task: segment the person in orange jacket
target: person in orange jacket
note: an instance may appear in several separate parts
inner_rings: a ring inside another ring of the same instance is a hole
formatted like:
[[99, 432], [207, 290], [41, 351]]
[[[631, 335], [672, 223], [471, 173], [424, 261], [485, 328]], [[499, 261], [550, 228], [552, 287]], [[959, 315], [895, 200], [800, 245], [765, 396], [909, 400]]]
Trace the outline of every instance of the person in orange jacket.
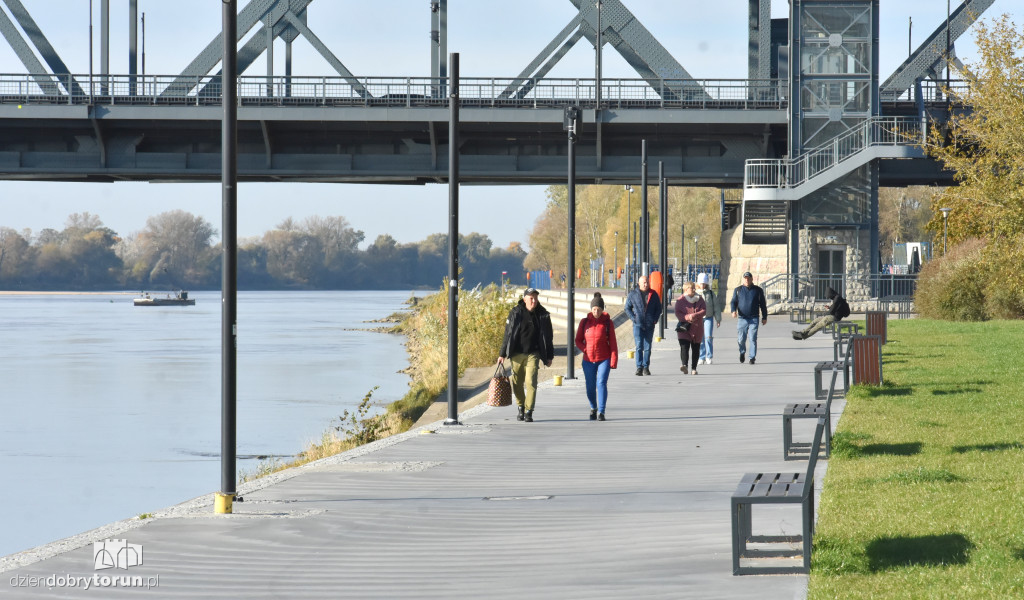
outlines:
[[575, 345], [583, 353], [582, 368], [585, 376], [587, 397], [591, 407], [590, 420], [606, 421], [605, 414], [607, 398], [607, 382], [611, 369], [617, 368], [618, 352], [614, 325], [608, 313], [604, 312], [605, 304], [600, 292], [595, 292], [591, 305], [591, 312], [580, 321], [575, 338]]

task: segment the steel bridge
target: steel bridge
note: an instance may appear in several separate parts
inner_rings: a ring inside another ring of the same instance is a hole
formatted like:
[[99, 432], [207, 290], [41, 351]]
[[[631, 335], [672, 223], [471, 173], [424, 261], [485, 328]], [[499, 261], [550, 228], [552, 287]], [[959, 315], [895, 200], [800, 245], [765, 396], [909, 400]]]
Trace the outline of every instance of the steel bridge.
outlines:
[[[639, 140], [648, 139], [651, 165], [662, 161], [673, 184], [742, 187], [746, 161], [786, 156], [791, 117], [789, 82], [778, 62], [786, 41], [770, 17], [770, 0], [750, 0], [750, 78], [745, 80], [694, 80], [619, 0], [596, 3], [571, 0], [579, 12], [518, 76], [506, 78], [461, 77], [461, 173], [463, 181], [483, 183], [559, 183], [565, 180], [566, 141], [561, 122], [565, 106], [581, 106], [583, 123], [577, 147], [579, 182], [637, 183], [640, 171]], [[429, 2], [433, 27], [430, 77], [355, 77], [316, 35], [308, 13], [312, 0], [250, 0], [239, 13], [239, 39], [259, 28], [239, 50], [239, 176], [241, 180], [411, 183], [447, 181], [447, 77], [445, 72], [447, 0]], [[26, 72], [0, 74], [0, 178], [75, 181], [159, 180], [200, 181], [220, 178], [220, 38], [215, 38], [178, 75], [139, 75], [134, 31], [129, 37], [129, 74], [109, 74], [109, 0], [101, 0], [101, 72], [89, 75], [70, 73], [21, 0], [0, 0], [0, 31], [21, 60]], [[883, 86], [881, 111], [888, 116], [928, 115], [943, 120], [946, 107], [939, 75], [945, 52], [936, 46], [946, 33], [945, 24]], [[618, 51], [637, 72], [637, 79], [550, 79], [545, 76], [574, 43], [583, 40]], [[948, 182], [950, 177], [926, 158], [881, 165], [882, 185]], [[291, 43], [300, 36], [309, 41], [337, 72], [320, 77], [291, 76]], [[949, 30], [957, 37], [992, 0], [966, 1], [957, 12]], [[275, 40], [287, 46], [286, 74], [273, 73]], [[243, 74], [260, 54], [270, 54], [266, 76]], [[137, 0], [130, 0], [129, 11], [137, 11]]]
[[[921, 151], [928, 128], [946, 122], [958, 84], [949, 80], [950, 64], [958, 65], [953, 44], [995, 0], [963, 0], [893, 74], [882, 80], [879, 71], [879, 0], [789, 0], [789, 18], [771, 19], [771, 0], [748, 0], [748, 78], [741, 80], [695, 80], [620, 0], [570, 0], [578, 13], [518, 75], [505, 78], [459, 77], [459, 147], [461, 183], [563, 183], [566, 177], [568, 145], [562, 119], [567, 107], [581, 109], [576, 146], [576, 178], [579, 183], [639, 183], [641, 140], [648, 141], [648, 165], [661, 164], [671, 185], [704, 185], [743, 189], [726, 212], [740, 215], [743, 243], [785, 245], [789, 273], [878, 273], [878, 187], [952, 182], [952, 177]], [[431, 0], [431, 72], [429, 76], [355, 77], [316, 34], [307, 9], [314, 0], [249, 0], [238, 15], [238, 177], [244, 181], [363, 182], [418, 184], [448, 181], [447, 0]], [[0, 74], [0, 179], [68, 181], [202, 181], [220, 178], [222, 37], [216, 36], [178, 75], [139, 74], [135, 28], [138, 0], [129, 0], [129, 73], [114, 74], [109, 71], [109, 0], [101, 2], [101, 60], [99, 73], [71, 74], [21, 0], [0, 0], [0, 31], [24, 65], [24, 72]], [[551, 68], [581, 39], [595, 47], [594, 77], [549, 79]], [[301, 37], [310, 43], [336, 72], [315, 77], [292, 76], [291, 43]], [[603, 79], [601, 55], [607, 45], [637, 72], [634, 79]], [[275, 45], [285, 46], [285, 73], [274, 73]], [[245, 74], [260, 55], [266, 55], [266, 74]]]

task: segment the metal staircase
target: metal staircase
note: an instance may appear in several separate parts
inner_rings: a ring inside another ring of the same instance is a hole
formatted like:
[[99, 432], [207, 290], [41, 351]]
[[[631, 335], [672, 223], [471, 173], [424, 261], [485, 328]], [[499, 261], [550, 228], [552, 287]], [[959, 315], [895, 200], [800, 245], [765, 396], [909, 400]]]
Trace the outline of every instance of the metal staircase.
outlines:
[[795, 201], [841, 178], [873, 160], [884, 158], [924, 158], [923, 148], [926, 129], [925, 122], [920, 117], [871, 117], [826, 144], [809, 150], [797, 158], [771, 159], [752, 159], [746, 161], [744, 179], [744, 213], [749, 213], [750, 202], [780, 201], [784, 202]]
[[784, 201], [762, 201], [743, 204], [743, 244], [783, 244], [787, 243], [788, 215], [789, 203]]

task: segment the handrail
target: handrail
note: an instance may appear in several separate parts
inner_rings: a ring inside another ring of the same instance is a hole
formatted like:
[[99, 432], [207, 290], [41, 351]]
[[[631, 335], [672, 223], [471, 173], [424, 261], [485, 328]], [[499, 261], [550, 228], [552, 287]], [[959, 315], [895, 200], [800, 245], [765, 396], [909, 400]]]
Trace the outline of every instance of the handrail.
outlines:
[[825, 297], [824, 291], [831, 286], [838, 291], [849, 301], [890, 300], [911, 299], [916, 292], [917, 274], [872, 274], [868, 275], [853, 273], [838, 274], [822, 273], [780, 273], [758, 284], [765, 292], [768, 308], [778, 305], [802, 302], [805, 297], [820, 299]]
[[[0, 74], [0, 102], [51, 104], [154, 104], [219, 105], [221, 80], [218, 75], [198, 76], [183, 82], [178, 75], [106, 75]], [[267, 76], [239, 76], [238, 93], [241, 104], [369, 105], [447, 106], [448, 98], [444, 92], [449, 78], [413, 77]], [[602, 107], [749, 109], [784, 109], [786, 104], [781, 80], [697, 79], [660, 80], [654, 87], [645, 79], [601, 79]], [[522, 79], [513, 77], [461, 77], [459, 83], [461, 101], [470, 105], [491, 106], [561, 106], [573, 104], [586, 108], [595, 107], [595, 78], [546, 78], [529, 80], [529, 93], [510, 96], [502, 94], [503, 90]]]
[[926, 133], [926, 126], [922, 118], [916, 117], [873, 117], [866, 119], [853, 128], [820, 146], [810, 149], [796, 158], [770, 159], [752, 159], [745, 161], [744, 188], [765, 188], [788, 189], [796, 187], [849, 159], [869, 148], [881, 146], [908, 146], [923, 145]]

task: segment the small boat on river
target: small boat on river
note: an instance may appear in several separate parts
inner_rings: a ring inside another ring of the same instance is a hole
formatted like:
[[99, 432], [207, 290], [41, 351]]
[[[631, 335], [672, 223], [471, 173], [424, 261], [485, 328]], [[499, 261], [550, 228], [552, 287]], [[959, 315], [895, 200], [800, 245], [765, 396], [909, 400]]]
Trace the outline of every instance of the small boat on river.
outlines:
[[173, 295], [168, 294], [164, 297], [152, 297], [149, 293], [145, 293], [140, 297], [133, 300], [133, 306], [190, 306], [195, 305], [195, 299], [189, 298], [187, 291], [182, 290]]

